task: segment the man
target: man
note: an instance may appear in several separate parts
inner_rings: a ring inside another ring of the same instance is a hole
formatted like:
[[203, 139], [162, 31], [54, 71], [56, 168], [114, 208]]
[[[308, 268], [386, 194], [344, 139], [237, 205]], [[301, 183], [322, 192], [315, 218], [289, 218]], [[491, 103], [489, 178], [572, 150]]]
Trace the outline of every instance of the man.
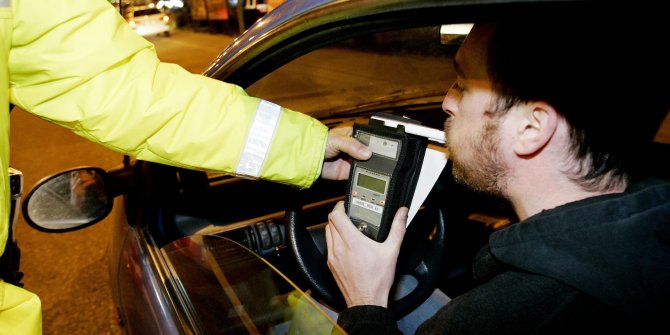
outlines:
[[[444, 127], [455, 179], [474, 189], [507, 198], [521, 221], [494, 233], [473, 262], [474, 288], [447, 303], [419, 327], [416, 333], [463, 334], [585, 333], [590, 330], [620, 332], [626, 330], [668, 332], [666, 319], [670, 308], [670, 182], [641, 178], [641, 172], [630, 167], [646, 157], [638, 155], [652, 139], [659, 121], [669, 111], [668, 56], [655, 33], [668, 31], [665, 24], [636, 25], [627, 21], [600, 22], [593, 17], [581, 18], [576, 15], [562, 22], [530, 17], [512, 23], [476, 24], [454, 58], [457, 80], [444, 99], [443, 109], [449, 116]], [[393, 314], [386, 308], [400, 245], [404, 236], [407, 208], [398, 210], [388, 240], [378, 244], [358, 232], [347, 217], [341, 202], [330, 215], [327, 227], [328, 263], [349, 307], [338, 316], [338, 322], [349, 334], [399, 333]]]
[[[11, 103], [42, 118], [66, 127], [80, 135], [114, 150], [142, 159], [161, 163], [261, 178], [308, 188], [318, 176], [333, 179], [347, 179], [349, 167], [345, 160], [336, 158], [340, 151], [362, 159], [370, 156], [369, 150], [350, 136], [350, 129], [329, 133], [327, 127], [310, 117], [246, 95], [241, 88], [188, 72], [173, 64], [160, 63], [152, 45], [133, 31], [114, 8], [105, 0], [42, 0], [0, 0], [0, 68], [0, 86], [7, 90], [0, 97], [0, 172], [0, 255], [7, 244], [10, 197], [7, 172], [9, 167], [9, 107]], [[27, 291], [0, 280], [0, 334], [41, 334], [41, 312], [39, 298]]]

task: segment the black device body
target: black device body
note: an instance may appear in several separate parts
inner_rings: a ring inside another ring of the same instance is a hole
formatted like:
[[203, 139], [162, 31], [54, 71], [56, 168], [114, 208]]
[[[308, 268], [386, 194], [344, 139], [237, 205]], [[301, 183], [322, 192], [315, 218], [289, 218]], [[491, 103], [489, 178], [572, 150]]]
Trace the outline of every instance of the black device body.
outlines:
[[[396, 128], [385, 126], [383, 121], [371, 118], [367, 125], [359, 124], [354, 124], [353, 130], [353, 136], [366, 145], [372, 150], [372, 157], [365, 161], [353, 160], [345, 200], [345, 208], [348, 215], [356, 227], [368, 237], [381, 242], [387, 238], [393, 219], [398, 209], [402, 206], [410, 206], [418, 179], [427, 145], [427, 138], [406, 133], [404, 125], [400, 125]], [[403, 122], [418, 123], [417, 121], [409, 119], [402, 119]]]

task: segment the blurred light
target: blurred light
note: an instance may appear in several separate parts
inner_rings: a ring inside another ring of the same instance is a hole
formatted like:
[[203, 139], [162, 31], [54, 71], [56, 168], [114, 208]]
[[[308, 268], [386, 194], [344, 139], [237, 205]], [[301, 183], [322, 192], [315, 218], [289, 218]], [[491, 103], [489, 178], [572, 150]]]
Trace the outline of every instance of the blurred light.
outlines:
[[156, 5], [156, 7], [160, 9], [164, 7], [169, 9], [176, 8], [181, 8], [184, 6], [184, 2], [181, 0], [160, 0]]
[[166, 15], [162, 17], [162, 19], [164, 22], [168, 22], [170, 19], [171, 18], [167, 15]]
[[442, 25], [440, 31], [441, 35], [442, 34], [467, 35], [470, 31], [473, 26], [473, 24], [449, 24], [445, 25]]
[[449, 24], [445, 25], [442, 25], [440, 29], [440, 40], [441, 44], [446, 45], [460, 45], [463, 41], [465, 37], [469, 33], [473, 26], [473, 24]]

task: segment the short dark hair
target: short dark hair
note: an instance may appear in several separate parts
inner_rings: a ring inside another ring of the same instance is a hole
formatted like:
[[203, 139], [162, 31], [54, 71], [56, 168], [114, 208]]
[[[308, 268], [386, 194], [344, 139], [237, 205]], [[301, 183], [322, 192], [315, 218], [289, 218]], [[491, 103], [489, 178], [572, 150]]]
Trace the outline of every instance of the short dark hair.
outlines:
[[490, 41], [487, 57], [489, 75], [505, 109], [522, 102], [543, 101], [553, 106], [571, 125], [572, 154], [582, 165], [574, 179], [584, 188], [590, 190], [595, 188], [612, 186], [623, 178], [627, 180], [634, 171], [631, 163], [639, 163], [641, 147], [651, 144], [660, 122], [670, 109], [670, 78], [668, 68], [670, 61], [667, 50], [668, 24], [655, 21], [620, 21], [615, 15], [605, 17], [576, 15], [558, 20], [545, 18], [518, 20], [498, 23]]

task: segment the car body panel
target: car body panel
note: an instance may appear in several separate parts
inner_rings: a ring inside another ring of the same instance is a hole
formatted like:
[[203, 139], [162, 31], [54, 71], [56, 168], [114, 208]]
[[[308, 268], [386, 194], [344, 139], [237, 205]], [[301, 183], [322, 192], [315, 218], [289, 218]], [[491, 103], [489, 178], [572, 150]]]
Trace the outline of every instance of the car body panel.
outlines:
[[115, 201], [113, 216], [116, 220], [110, 247], [110, 284], [119, 315], [119, 320], [127, 334], [179, 334], [183, 328], [179, 321], [180, 320], [168, 298], [167, 289], [161, 280], [161, 275], [153, 264], [154, 259], [148, 249], [150, 247], [140, 230], [130, 226], [124, 204], [126, 197], [118, 197]]

